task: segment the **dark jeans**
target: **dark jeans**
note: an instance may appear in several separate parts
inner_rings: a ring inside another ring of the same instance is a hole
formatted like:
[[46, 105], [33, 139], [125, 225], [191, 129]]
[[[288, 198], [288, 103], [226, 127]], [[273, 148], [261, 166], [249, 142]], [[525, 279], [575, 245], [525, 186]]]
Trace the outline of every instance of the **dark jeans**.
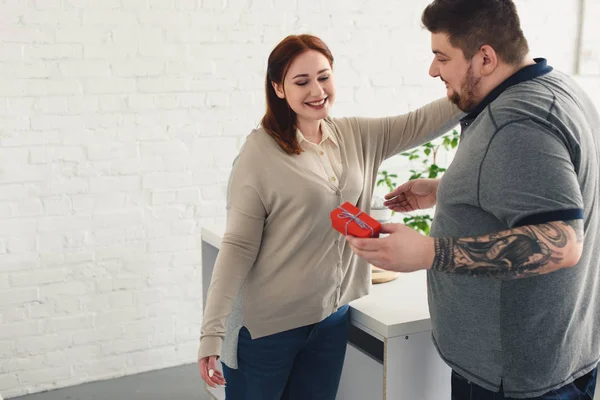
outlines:
[[238, 369], [232, 369], [223, 364], [223, 372], [227, 383], [225, 388], [227, 400], [334, 400], [337, 392], [346, 351], [348, 332], [348, 306], [346, 305], [321, 322], [252, 340], [246, 327], [240, 329], [238, 347]]
[[[537, 397], [531, 398], [531, 400], [593, 400], [596, 382], [597, 372], [597, 366], [594, 370], [570, 383], [560, 388]], [[469, 381], [454, 371], [452, 371], [452, 377], [451, 381], [452, 387], [452, 400], [497, 400], [514, 399], [511, 397], [505, 397], [501, 388], [500, 392], [493, 392], [485, 389]]]

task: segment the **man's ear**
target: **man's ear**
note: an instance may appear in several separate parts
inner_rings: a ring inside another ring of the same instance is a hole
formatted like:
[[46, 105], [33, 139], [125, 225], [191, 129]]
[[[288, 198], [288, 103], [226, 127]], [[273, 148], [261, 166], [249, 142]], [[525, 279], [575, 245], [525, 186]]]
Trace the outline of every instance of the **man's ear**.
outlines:
[[484, 45], [480, 48], [479, 52], [481, 75], [486, 76], [490, 75], [497, 69], [499, 64], [499, 60], [496, 52], [490, 45]]
[[272, 81], [271, 82], [276, 94], [280, 99], [284, 99], [285, 97], [285, 93], [283, 89], [283, 85], [280, 85]]

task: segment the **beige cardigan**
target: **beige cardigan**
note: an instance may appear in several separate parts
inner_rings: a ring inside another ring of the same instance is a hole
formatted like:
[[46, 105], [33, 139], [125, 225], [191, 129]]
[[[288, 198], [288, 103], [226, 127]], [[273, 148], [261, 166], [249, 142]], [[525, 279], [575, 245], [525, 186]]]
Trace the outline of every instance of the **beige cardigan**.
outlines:
[[368, 213], [378, 170], [382, 161], [400, 152], [421, 144], [448, 131], [458, 122], [461, 112], [445, 98], [404, 115], [386, 118], [327, 118], [323, 122], [332, 133], [340, 147], [343, 171], [339, 181], [339, 187], [304, 168], [299, 155], [287, 155], [262, 128], [253, 131], [248, 137], [232, 169], [228, 196], [226, 229], [214, 269], [205, 308], [200, 343], [199, 358], [211, 355], [220, 355], [228, 317], [236, 299], [241, 294], [241, 320], [253, 339], [319, 322], [342, 306], [369, 293], [371, 272], [367, 264], [352, 253], [343, 236], [331, 228], [329, 213], [347, 200]]

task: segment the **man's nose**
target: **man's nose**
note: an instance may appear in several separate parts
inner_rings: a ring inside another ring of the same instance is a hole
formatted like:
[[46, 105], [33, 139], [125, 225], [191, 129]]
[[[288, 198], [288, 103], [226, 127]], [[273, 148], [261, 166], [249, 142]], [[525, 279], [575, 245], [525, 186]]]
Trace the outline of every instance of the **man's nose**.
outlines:
[[438, 77], [439, 75], [439, 70], [436, 65], [435, 61], [432, 61], [432, 62], [429, 69], [429, 75], [434, 78]]

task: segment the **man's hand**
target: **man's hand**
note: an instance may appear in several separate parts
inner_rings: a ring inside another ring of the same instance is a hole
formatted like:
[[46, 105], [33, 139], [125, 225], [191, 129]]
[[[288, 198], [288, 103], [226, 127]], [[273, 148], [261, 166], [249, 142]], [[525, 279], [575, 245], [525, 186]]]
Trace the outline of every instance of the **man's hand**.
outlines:
[[406, 182], [385, 196], [386, 201], [384, 205], [396, 212], [410, 212], [415, 210], [431, 208], [436, 204], [436, 195], [439, 179], [417, 179]]
[[381, 233], [389, 233], [388, 237], [363, 239], [348, 236], [347, 240], [354, 252], [360, 257], [377, 267], [400, 272], [410, 272], [423, 269], [455, 274], [508, 280], [525, 278], [550, 273], [563, 268], [574, 267], [579, 261], [582, 253], [584, 238], [583, 219], [556, 221], [535, 225], [529, 225], [476, 237], [460, 238], [432, 238], [424, 236], [401, 224], [383, 224]]
[[401, 272], [411, 272], [423, 269], [430, 269], [434, 258], [434, 239], [422, 235], [410, 228], [402, 224], [383, 224], [381, 232], [390, 234], [383, 238], [371, 238], [363, 239], [350, 236], [346, 238], [352, 249], [357, 255], [375, 266], [383, 269]]

